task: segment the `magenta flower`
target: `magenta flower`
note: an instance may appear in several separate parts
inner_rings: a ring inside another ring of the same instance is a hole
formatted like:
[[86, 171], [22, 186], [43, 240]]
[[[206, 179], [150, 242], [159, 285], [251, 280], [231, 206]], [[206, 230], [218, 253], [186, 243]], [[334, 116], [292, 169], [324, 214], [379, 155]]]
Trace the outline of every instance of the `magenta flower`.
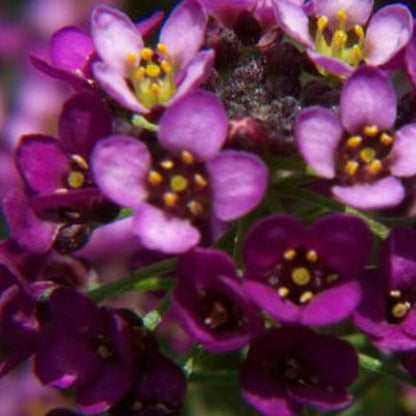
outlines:
[[98, 54], [101, 60], [93, 65], [94, 76], [109, 95], [130, 110], [141, 114], [148, 113], [152, 107], [160, 105], [168, 106], [199, 85], [207, 78], [214, 59], [213, 51], [204, 51], [198, 52], [202, 44], [207, 19], [199, 3], [195, 0], [185, 0], [176, 7], [161, 29], [159, 40], [156, 50], [144, 46], [142, 37], [133, 23], [126, 15], [116, 10], [104, 6], [96, 8], [92, 15], [92, 36]]
[[247, 233], [243, 248], [243, 256], [246, 269], [245, 276], [245, 284], [246, 292], [258, 306], [280, 321], [299, 323], [312, 326], [333, 324], [346, 318], [354, 311], [360, 301], [361, 293], [360, 286], [356, 279], [358, 274], [365, 266], [371, 252], [372, 236], [365, 224], [356, 217], [344, 215], [331, 215], [320, 219], [307, 230], [295, 217], [284, 215], [273, 215], [258, 221], [251, 227]]
[[110, 199], [122, 206], [134, 208], [134, 231], [145, 248], [168, 253], [180, 253], [188, 250], [201, 240], [200, 224], [212, 225], [221, 221], [229, 221], [244, 215], [255, 207], [261, 200], [266, 189], [268, 172], [262, 161], [254, 155], [237, 151], [220, 151], [226, 137], [227, 127], [227, 118], [221, 103], [210, 93], [199, 90], [186, 96], [167, 109], [160, 121], [158, 135], [160, 144], [171, 152], [152, 157], [145, 145], [135, 138], [126, 136], [113, 136], [98, 143], [93, 153], [92, 164], [95, 180], [102, 192]]
[[371, 16], [373, 5], [373, 0], [313, 0], [304, 8], [298, 6], [287, 0], [281, 0], [273, 2], [278, 21], [283, 29], [295, 39], [307, 47], [307, 54], [323, 73], [328, 72], [344, 77], [351, 75], [355, 68], [362, 62], [375, 66], [380, 66], [386, 64], [407, 44], [411, 37], [413, 29], [413, 21], [410, 11], [403, 5], [397, 4], [383, 7]]
[[405, 195], [405, 189], [400, 179], [416, 175], [416, 166], [414, 162], [416, 153], [416, 124], [409, 124], [402, 127], [397, 132], [392, 131], [396, 116], [397, 99], [392, 83], [379, 69], [363, 66], [347, 81], [341, 93], [339, 114], [318, 106], [305, 109], [299, 113], [295, 129], [296, 138], [300, 152], [306, 161], [317, 174], [336, 183], [332, 188], [333, 195], [342, 202], [360, 209], [381, 209], [396, 206], [402, 201]]
[[347, 390], [357, 376], [358, 368], [358, 361], [356, 352], [349, 343], [329, 336], [317, 334], [308, 328], [293, 326], [269, 330], [255, 340], [241, 369], [240, 376], [243, 396], [245, 400], [264, 416], [293, 416], [305, 405], [309, 405], [323, 411], [345, 408], [352, 402], [352, 397]]

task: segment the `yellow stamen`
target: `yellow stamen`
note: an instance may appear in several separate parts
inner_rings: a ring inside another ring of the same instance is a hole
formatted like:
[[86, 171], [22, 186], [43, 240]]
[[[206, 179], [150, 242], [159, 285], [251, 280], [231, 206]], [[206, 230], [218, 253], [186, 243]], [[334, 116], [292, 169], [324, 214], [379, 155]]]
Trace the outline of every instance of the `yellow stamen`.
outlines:
[[171, 187], [174, 192], [181, 192], [185, 190], [188, 186], [188, 181], [184, 176], [180, 175], [175, 175], [171, 178], [170, 185]]
[[296, 285], [301, 286], [307, 285], [310, 281], [311, 279], [311, 275], [307, 268], [301, 267], [300, 267], [292, 269], [291, 277], [293, 281]]
[[160, 91], [160, 87], [155, 83], [152, 83], [151, 87], [150, 85], [150, 92], [154, 95], [158, 95]]
[[294, 259], [296, 255], [296, 251], [293, 249], [288, 249], [290, 250], [286, 250], [283, 255], [284, 259], [288, 260], [292, 260]]
[[336, 17], [341, 21], [345, 21], [347, 18], [347, 14], [345, 10], [341, 9], [336, 12]]
[[151, 185], [156, 186], [162, 183], [163, 182], [163, 178], [161, 174], [158, 172], [153, 170], [149, 173], [148, 177], [148, 181]]
[[77, 164], [81, 169], [87, 170], [89, 169], [89, 165], [85, 159], [80, 155], [76, 154], [72, 154], [71, 156], [71, 160]]
[[372, 162], [375, 158], [376, 157], [376, 153], [375, 149], [369, 147], [365, 147], [367, 148], [362, 149], [359, 154], [360, 158], [363, 162], [368, 163]]
[[392, 136], [384, 132], [383, 132], [380, 137], [380, 141], [383, 145], [388, 146], [390, 146], [393, 142], [394, 140]]
[[354, 31], [358, 39], [358, 45], [360, 48], [361, 50], [363, 47], [365, 38], [363, 26], [357, 25], [354, 27]]
[[306, 303], [312, 299], [313, 297], [313, 293], [311, 291], [307, 291], [303, 293], [302, 294], [299, 299], [300, 303]]
[[290, 292], [288, 288], [286, 287], [280, 287], [278, 290], [278, 294], [283, 298], [287, 297], [288, 296]]
[[163, 55], [167, 56], [168, 52], [166, 45], [165, 45], [161, 43], [160, 42], [157, 46], [157, 51]]
[[140, 67], [135, 71], [134, 76], [137, 80], [140, 80], [145, 76], [146, 72], [145, 68], [141, 67]]
[[181, 152], [181, 158], [184, 163], [189, 165], [194, 163], [194, 158], [192, 154], [188, 151], [185, 150]]
[[126, 59], [128, 64], [130, 65], [134, 65], [136, 63], [137, 59], [137, 54], [135, 52], [131, 52], [127, 54]]
[[153, 55], [153, 50], [150, 48], [143, 48], [140, 52], [141, 58], [146, 61], [148, 61], [152, 59]]
[[78, 171], [71, 171], [68, 176], [67, 180], [70, 187], [76, 189], [80, 188], [84, 185], [85, 181], [85, 177], [83, 173]]
[[350, 148], [355, 148], [359, 146], [362, 142], [362, 137], [357, 135], [358, 136], [351, 136], [347, 141], [347, 147]]
[[166, 74], [168, 75], [172, 73], [173, 69], [171, 65], [166, 61], [165, 60], [160, 63], [160, 66], [165, 73]]
[[335, 52], [339, 52], [344, 47], [346, 42], [348, 38], [346, 33], [342, 30], [338, 30], [334, 33], [331, 44], [331, 49]]
[[165, 194], [164, 192], [163, 198], [164, 202], [167, 207], [172, 208], [176, 205], [178, 198], [178, 197], [175, 193], [171, 192], [166, 192]]
[[318, 259], [318, 255], [316, 251], [314, 250], [310, 250], [306, 253], [306, 257], [309, 262], [315, 263]]
[[367, 136], [371, 137], [375, 137], [379, 132], [379, 128], [375, 125], [370, 125], [372, 126], [365, 126], [363, 130], [364, 134]]
[[325, 29], [328, 24], [328, 18], [324, 16], [322, 16], [318, 18], [317, 23], [317, 27], [318, 31], [322, 31], [321, 32]]
[[201, 203], [197, 201], [192, 200], [187, 203], [187, 206], [192, 215], [197, 216], [201, 215], [203, 212], [203, 207]]
[[350, 176], [352, 176], [355, 174], [359, 167], [359, 163], [355, 161], [351, 160], [346, 163], [345, 168], [346, 173]]
[[392, 307], [391, 314], [396, 318], [401, 318], [405, 317], [411, 307], [410, 303], [408, 302], [401, 302], [396, 304]]
[[376, 174], [380, 172], [382, 169], [382, 163], [380, 160], [376, 159], [372, 161], [369, 166], [369, 170], [372, 174]]
[[203, 176], [199, 174], [195, 174], [194, 177], [194, 182], [198, 187], [203, 188], [203, 187], [207, 186], [207, 181]]
[[363, 53], [362, 48], [358, 45], [353, 45], [352, 48], [351, 55], [352, 59], [351, 61], [352, 65], [356, 66], [360, 63], [363, 58]]
[[158, 65], [151, 63], [152, 64], [148, 64], [145, 69], [146, 75], [152, 78], [156, 78], [160, 75], [161, 71], [160, 67]]
[[160, 162], [160, 166], [165, 169], [168, 170], [172, 169], [174, 166], [174, 162], [171, 160], [162, 160], [164, 161]]

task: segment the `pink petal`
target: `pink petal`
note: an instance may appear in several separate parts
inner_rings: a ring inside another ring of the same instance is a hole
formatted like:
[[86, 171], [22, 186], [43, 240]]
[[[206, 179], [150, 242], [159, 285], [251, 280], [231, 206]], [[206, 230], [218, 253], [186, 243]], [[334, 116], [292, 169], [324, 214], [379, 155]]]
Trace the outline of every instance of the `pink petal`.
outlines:
[[405, 177], [416, 175], [416, 123], [406, 125], [396, 132], [391, 155], [393, 162], [390, 170], [394, 176]]

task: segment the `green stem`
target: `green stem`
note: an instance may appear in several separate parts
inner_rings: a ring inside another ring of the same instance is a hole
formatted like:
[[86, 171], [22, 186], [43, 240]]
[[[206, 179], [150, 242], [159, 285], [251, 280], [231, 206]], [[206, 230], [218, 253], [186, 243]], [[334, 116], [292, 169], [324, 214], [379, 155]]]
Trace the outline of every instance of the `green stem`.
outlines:
[[189, 379], [190, 382], [205, 383], [217, 383], [226, 384], [230, 383], [233, 384], [238, 382], [238, 373], [235, 371], [223, 371], [211, 371], [191, 372]]
[[146, 118], [141, 115], [137, 114], [136, 114], [132, 117], [131, 121], [134, 126], [149, 130], [150, 131], [157, 132], [159, 127], [155, 124], [149, 122]]

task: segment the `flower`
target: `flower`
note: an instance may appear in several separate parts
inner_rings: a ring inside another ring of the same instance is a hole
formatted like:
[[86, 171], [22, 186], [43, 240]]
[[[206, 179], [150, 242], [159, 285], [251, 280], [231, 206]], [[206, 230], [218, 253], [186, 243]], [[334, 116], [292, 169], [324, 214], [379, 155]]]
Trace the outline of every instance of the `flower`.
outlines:
[[[303, 8], [287, 0], [274, 1], [276, 16], [282, 28], [295, 39], [307, 47], [307, 54], [322, 73], [328, 72], [343, 77], [351, 75], [356, 67], [363, 61], [372, 66], [380, 66], [387, 63], [407, 44], [411, 37], [413, 29], [413, 21], [411, 13], [406, 6], [398, 4], [386, 6], [377, 11], [366, 24], [373, 9], [373, 0], [313, 0]], [[310, 32], [310, 27], [316, 28]]]
[[339, 114], [319, 106], [308, 107], [300, 112], [296, 121], [295, 132], [298, 147], [303, 157], [313, 170], [322, 177], [336, 181], [331, 191], [337, 199], [344, 203], [360, 209], [381, 209], [396, 206], [402, 201], [405, 195], [405, 190], [400, 179], [416, 175], [416, 124], [407, 124], [395, 132], [392, 131], [397, 111], [397, 98], [391, 81], [378, 69], [362, 65], [344, 85], [341, 93]]
[[161, 105], [168, 106], [203, 82], [208, 76], [214, 57], [212, 51], [204, 51], [198, 52], [202, 44], [207, 18], [197, 0], [185, 0], [176, 7], [162, 27], [156, 50], [144, 46], [142, 37], [135, 26], [125, 14], [116, 10], [103, 6], [94, 9], [91, 23], [93, 41], [101, 61], [94, 63], [93, 72], [95, 77], [108, 94], [128, 109], [143, 114], [148, 113], [152, 107]]
[[310, 405], [324, 411], [348, 407], [352, 400], [352, 396], [346, 391], [357, 376], [358, 368], [358, 361], [356, 352], [349, 343], [326, 335], [320, 335], [307, 328], [295, 326], [269, 330], [253, 342], [246, 359], [241, 367], [240, 376], [243, 398], [264, 416], [292, 416], [304, 405]]
[[230, 258], [221, 251], [204, 249], [196, 249], [179, 257], [176, 275], [178, 280], [173, 295], [173, 308], [190, 334], [209, 351], [222, 352], [236, 349], [248, 343], [255, 333], [263, 329], [262, 320], [256, 308], [245, 293], [241, 284], [241, 280], [237, 277], [235, 267]]
[[365, 276], [362, 280], [363, 286], [363, 297], [360, 305], [354, 315], [354, 322], [360, 329], [370, 335], [376, 346], [382, 350], [399, 351], [416, 349], [416, 310], [414, 306], [416, 295], [415, 289], [416, 281], [416, 231], [408, 229], [399, 228], [392, 231], [380, 250], [378, 268]]
[[201, 236], [199, 229], [235, 219], [250, 211], [259, 203], [265, 191], [268, 172], [262, 161], [254, 155], [237, 151], [220, 151], [226, 137], [227, 127], [227, 118], [221, 103], [209, 92], [198, 90], [187, 95], [167, 109], [160, 120], [158, 133], [159, 143], [170, 152], [162, 151], [153, 158], [146, 146], [137, 139], [127, 136], [112, 136], [98, 143], [93, 153], [92, 164], [95, 180], [104, 195], [122, 206], [134, 208], [134, 231], [145, 248], [166, 253], [183, 253], [199, 243]]
[[365, 224], [356, 217], [338, 214], [334, 214], [318, 219], [308, 230], [294, 217], [286, 215], [273, 215], [259, 220], [248, 230], [243, 246], [243, 257], [245, 266], [244, 285], [247, 293], [257, 305], [279, 320], [285, 322], [298, 322], [304, 325], [329, 325], [344, 319], [354, 311], [359, 302], [361, 294], [360, 286], [356, 279], [358, 274], [364, 267], [371, 252], [372, 236]]

